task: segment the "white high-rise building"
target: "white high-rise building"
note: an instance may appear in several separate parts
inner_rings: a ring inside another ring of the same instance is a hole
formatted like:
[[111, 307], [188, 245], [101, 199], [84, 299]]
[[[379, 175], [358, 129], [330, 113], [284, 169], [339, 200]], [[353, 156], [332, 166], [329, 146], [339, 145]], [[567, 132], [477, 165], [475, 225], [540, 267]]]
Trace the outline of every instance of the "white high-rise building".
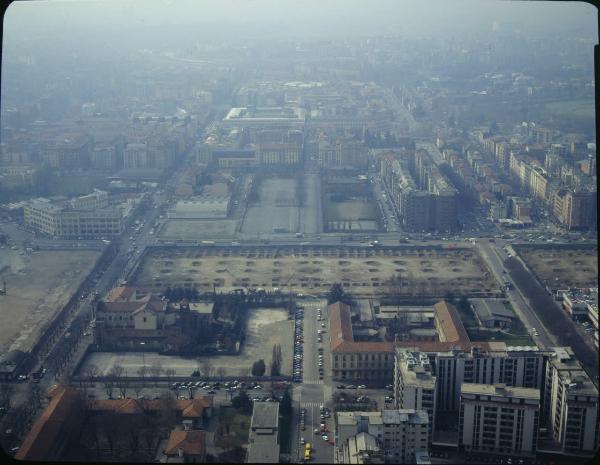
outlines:
[[465, 383], [461, 387], [461, 397], [459, 423], [459, 447], [468, 452], [486, 453], [513, 456], [534, 456], [537, 445], [540, 405], [540, 390], [531, 388], [509, 387], [503, 384], [490, 385]]
[[410, 409], [423, 410], [427, 412], [429, 421], [429, 437], [430, 443], [432, 438], [435, 426], [436, 396], [436, 377], [431, 374], [431, 366], [427, 354], [420, 352], [415, 352], [404, 349], [396, 348], [396, 357], [394, 383], [394, 399], [395, 407], [401, 409]]
[[572, 350], [568, 347], [554, 348], [554, 355], [549, 358], [546, 373], [546, 386], [544, 404], [544, 412], [546, 423], [553, 439], [558, 442], [565, 453], [587, 454], [592, 455], [597, 451], [599, 442], [598, 409], [598, 391], [578, 361], [574, 358]]

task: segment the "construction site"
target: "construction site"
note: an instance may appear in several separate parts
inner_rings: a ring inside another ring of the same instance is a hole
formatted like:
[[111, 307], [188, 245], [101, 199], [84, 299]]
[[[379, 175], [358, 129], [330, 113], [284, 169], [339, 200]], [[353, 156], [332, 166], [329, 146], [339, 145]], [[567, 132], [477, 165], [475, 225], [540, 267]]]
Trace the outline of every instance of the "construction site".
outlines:
[[193, 288], [200, 292], [227, 292], [237, 289], [252, 289], [321, 295], [327, 292], [333, 282], [340, 282], [351, 294], [365, 297], [385, 295], [442, 297], [448, 293], [478, 296], [499, 293], [499, 286], [474, 248], [413, 247], [323, 246], [257, 246], [238, 247], [204, 246], [191, 248], [177, 247], [148, 247], [131, 279], [131, 284], [147, 292], [161, 293], [168, 287]]

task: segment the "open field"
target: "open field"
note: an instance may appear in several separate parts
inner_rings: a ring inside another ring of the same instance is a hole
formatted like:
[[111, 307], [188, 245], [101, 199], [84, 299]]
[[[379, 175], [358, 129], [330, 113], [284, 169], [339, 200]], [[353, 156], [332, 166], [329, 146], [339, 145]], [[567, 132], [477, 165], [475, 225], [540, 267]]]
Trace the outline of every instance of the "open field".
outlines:
[[84, 375], [91, 364], [98, 366], [100, 376], [108, 374], [113, 366], [120, 365], [129, 373], [134, 374], [140, 367], [158, 365], [164, 368], [173, 368], [176, 376], [190, 376], [197, 368], [203, 374], [207, 363], [211, 368], [210, 376], [248, 376], [253, 363], [260, 359], [264, 359], [269, 375], [269, 365], [271, 361], [273, 344], [280, 344], [282, 351], [282, 375], [291, 375], [293, 343], [293, 331], [294, 321], [287, 319], [288, 313], [286, 309], [272, 308], [258, 308], [249, 310], [249, 315], [246, 328], [246, 338], [239, 355], [223, 355], [187, 357], [161, 355], [149, 352], [145, 353], [115, 353], [93, 352], [88, 355], [79, 370], [79, 374]]
[[[134, 285], [146, 291], [163, 292], [168, 286], [175, 287], [195, 288], [200, 292], [212, 291], [214, 286], [220, 291], [228, 291], [238, 288], [258, 288], [271, 289], [278, 288], [283, 291], [325, 294], [333, 282], [341, 282], [352, 294], [368, 296], [386, 294], [443, 296], [446, 292], [472, 294], [498, 291], [498, 285], [473, 248], [447, 249], [428, 247], [312, 247], [292, 247], [255, 246], [250, 247], [235, 247], [155, 248], [148, 251], [132, 281]], [[392, 288], [387, 282], [393, 277], [400, 277]]]
[[598, 269], [597, 248], [589, 248], [583, 249], [579, 248], [529, 248], [523, 247], [518, 249], [518, 253], [537, 276], [543, 285], [547, 285], [552, 289], [563, 289], [569, 287], [598, 287]]
[[65, 305], [94, 266], [101, 253], [94, 251], [39, 251], [21, 255], [18, 250], [0, 249], [0, 280], [6, 280], [8, 290], [7, 295], [0, 296], [0, 307], [2, 311], [2, 324], [0, 328], [0, 348], [2, 352], [13, 349], [28, 350], [33, 347], [42, 327]]
[[263, 233], [270, 234], [277, 231], [286, 232], [295, 232], [299, 231], [300, 209], [298, 202], [298, 180], [294, 178], [266, 178], [258, 187], [258, 201], [248, 207], [242, 227], [242, 232], [248, 234], [259, 234]]
[[595, 107], [593, 99], [581, 99], [579, 100], [570, 100], [550, 102], [544, 104], [545, 110], [555, 116], [563, 117], [594, 118], [595, 116]]
[[326, 195], [324, 202], [324, 223], [329, 231], [345, 230], [352, 231], [374, 231], [378, 230], [377, 217], [377, 205], [370, 201], [362, 199], [357, 199], [338, 201], [331, 200], [330, 195]]
[[167, 220], [158, 235], [161, 239], [170, 240], [190, 240], [213, 239], [234, 238], [237, 224], [237, 220]]

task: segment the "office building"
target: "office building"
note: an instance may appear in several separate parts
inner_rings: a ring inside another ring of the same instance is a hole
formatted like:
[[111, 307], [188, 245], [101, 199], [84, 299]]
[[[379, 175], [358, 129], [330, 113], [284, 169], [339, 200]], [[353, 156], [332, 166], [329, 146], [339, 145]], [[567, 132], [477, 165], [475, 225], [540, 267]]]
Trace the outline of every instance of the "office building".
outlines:
[[70, 202], [54, 202], [45, 198], [38, 198], [27, 202], [24, 207], [24, 223], [47, 235], [65, 238], [83, 238], [88, 239], [119, 235], [123, 228], [123, 214], [118, 208], [108, 207], [108, 193], [96, 190], [91, 194], [75, 199]]

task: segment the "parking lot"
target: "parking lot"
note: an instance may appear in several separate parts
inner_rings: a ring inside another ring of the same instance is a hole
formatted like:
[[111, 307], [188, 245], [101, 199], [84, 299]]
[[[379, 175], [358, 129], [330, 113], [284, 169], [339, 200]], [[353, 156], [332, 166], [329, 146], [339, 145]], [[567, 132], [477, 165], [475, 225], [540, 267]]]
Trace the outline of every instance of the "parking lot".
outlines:
[[597, 248], [547, 248], [523, 247], [518, 247], [518, 253], [537, 276], [544, 285], [548, 284], [551, 289], [564, 289], [568, 287], [584, 288], [589, 287], [598, 287], [598, 267]]
[[[232, 247], [156, 248], [145, 255], [133, 284], [145, 291], [162, 292], [168, 287], [196, 288], [200, 292], [210, 292], [215, 287], [224, 292], [239, 288], [260, 288], [304, 293], [322, 294], [328, 291], [332, 283], [341, 282], [352, 294], [368, 296], [392, 293], [403, 295], [428, 295], [443, 296], [445, 292], [464, 293], [492, 292], [498, 290], [499, 285], [484, 264], [476, 250], [469, 248], [400, 247], [288, 246], [242, 246]], [[390, 286], [391, 277], [399, 277], [394, 286]]]

